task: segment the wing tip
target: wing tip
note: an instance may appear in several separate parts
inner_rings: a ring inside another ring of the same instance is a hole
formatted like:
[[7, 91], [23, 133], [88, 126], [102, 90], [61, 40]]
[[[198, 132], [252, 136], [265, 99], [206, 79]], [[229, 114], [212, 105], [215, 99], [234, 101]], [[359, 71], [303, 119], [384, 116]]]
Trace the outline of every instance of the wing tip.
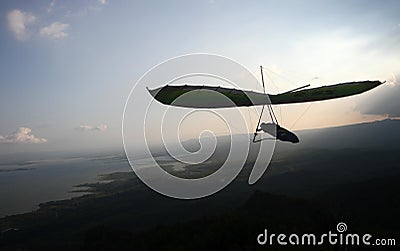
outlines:
[[150, 89], [147, 85], [146, 88], [147, 90], [153, 98], [155, 98], [159, 90], [157, 88], [155, 89]]

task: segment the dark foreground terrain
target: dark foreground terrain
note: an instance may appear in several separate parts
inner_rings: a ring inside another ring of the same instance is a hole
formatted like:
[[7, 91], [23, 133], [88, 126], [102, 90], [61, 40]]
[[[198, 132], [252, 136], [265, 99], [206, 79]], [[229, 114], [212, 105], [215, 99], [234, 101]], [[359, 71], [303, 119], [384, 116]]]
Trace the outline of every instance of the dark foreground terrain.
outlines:
[[[400, 244], [399, 228], [400, 196], [400, 148], [393, 140], [398, 135], [386, 136], [383, 132], [379, 138], [386, 137], [388, 142], [375, 140], [375, 144], [368, 144], [374, 137], [367, 139], [361, 135], [375, 135], [382, 126], [394, 134], [399, 127], [398, 121], [384, 121], [356, 127], [344, 128], [346, 132], [353, 131], [342, 138], [343, 130], [324, 132], [331, 135], [329, 145], [307, 136], [311, 132], [304, 132], [302, 136], [307, 143], [295, 148], [280, 144], [266, 173], [253, 187], [247, 184], [250, 162], [236, 180], [221, 192], [206, 198], [187, 201], [171, 199], [153, 192], [139, 182], [133, 173], [114, 173], [100, 178], [111, 182], [81, 185], [80, 189], [92, 192], [88, 195], [68, 200], [43, 203], [39, 210], [21, 215], [11, 216], [0, 219], [0, 249], [5, 250], [200, 250], [260, 250], [271, 249], [269, 244], [260, 247], [256, 237], [267, 229], [269, 233], [298, 234], [310, 233], [320, 235], [329, 231], [337, 233], [336, 227], [339, 222], [347, 223], [347, 233], [372, 234], [371, 243], [377, 238], [395, 239], [397, 246], [379, 246], [379, 250], [395, 250]], [[275, 241], [272, 250], [300, 249], [337, 250], [371, 249], [378, 246], [345, 246], [324, 244], [307, 246], [279, 246]], [[353, 137], [350, 142], [349, 135]]]

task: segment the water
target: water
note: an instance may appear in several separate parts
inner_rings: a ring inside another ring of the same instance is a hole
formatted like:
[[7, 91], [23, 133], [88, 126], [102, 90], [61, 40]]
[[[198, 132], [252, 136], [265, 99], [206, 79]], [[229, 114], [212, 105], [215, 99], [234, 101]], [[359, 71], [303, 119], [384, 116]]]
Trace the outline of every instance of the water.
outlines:
[[117, 172], [126, 172], [131, 171], [129, 164], [123, 155], [107, 155], [109, 156], [70, 158], [51, 159], [36, 161], [27, 161], [15, 163], [0, 164], [0, 217], [32, 211], [37, 208], [40, 203], [56, 200], [67, 199], [76, 196], [82, 195], [82, 193], [71, 193], [75, 185], [86, 183], [90, 183], [98, 181], [98, 175], [103, 174]]
[[[80, 192], [71, 192], [75, 190], [83, 189], [80, 187], [76, 188], [75, 186], [81, 184], [99, 182], [99, 175], [104, 174], [118, 172], [130, 172], [132, 170], [124, 154], [117, 155], [103, 155], [79, 157], [63, 157], [55, 156], [45, 157], [32, 156], [34, 157], [20, 156], [0, 160], [0, 217], [28, 212], [37, 209], [39, 204], [45, 202], [66, 199], [84, 194]], [[169, 156], [158, 156], [150, 159], [137, 159], [131, 162], [137, 168], [150, 168], [154, 167], [154, 160], [165, 168], [166, 171], [174, 174], [183, 173], [187, 179], [191, 175], [200, 175], [213, 172], [207, 165], [198, 167], [194, 170], [187, 165], [179, 162]]]

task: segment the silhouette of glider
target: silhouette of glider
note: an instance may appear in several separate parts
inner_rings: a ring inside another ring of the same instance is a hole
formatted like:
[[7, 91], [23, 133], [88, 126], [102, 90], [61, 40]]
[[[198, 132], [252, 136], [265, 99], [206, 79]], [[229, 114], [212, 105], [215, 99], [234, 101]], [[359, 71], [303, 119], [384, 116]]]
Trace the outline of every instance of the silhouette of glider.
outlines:
[[[254, 134], [253, 142], [259, 142], [264, 139], [256, 139], [258, 132], [262, 131], [269, 134], [279, 140], [295, 143], [299, 142], [298, 137], [292, 132], [280, 126], [273, 110], [272, 105], [288, 104], [310, 102], [327, 100], [345, 97], [363, 93], [376, 87], [384, 83], [379, 81], [363, 81], [349, 82], [307, 89], [310, 85], [306, 85], [280, 94], [273, 95], [265, 93], [265, 88], [263, 72], [263, 67], [260, 65], [263, 88], [263, 93], [247, 90], [243, 90], [221, 87], [184, 85], [176, 86], [168, 85], [151, 90], [148, 89], [151, 95], [159, 102], [166, 105], [191, 108], [222, 108], [239, 107], [262, 106], [261, 113]], [[261, 119], [265, 106], [267, 106], [271, 117], [272, 123], [261, 123]]]

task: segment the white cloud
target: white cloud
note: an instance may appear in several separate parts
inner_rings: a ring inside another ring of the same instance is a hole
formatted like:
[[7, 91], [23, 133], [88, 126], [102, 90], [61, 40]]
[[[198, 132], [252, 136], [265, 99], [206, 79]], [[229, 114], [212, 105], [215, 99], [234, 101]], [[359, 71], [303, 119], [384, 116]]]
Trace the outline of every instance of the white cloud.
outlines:
[[77, 128], [76, 129], [80, 131], [106, 131], [108, 127], [108, 126], [104, 124], [101, 124], [96, 126], [88, 125], [81, 125]]
[[33, 131], [29, 128], [23, 127], [21, 127], [13, 133], [9, 135], [5, 136], [0, 135], [0, 143], [32, 143], [36, 144], [41, 143], [46, 143], [47, 141], [46, 139], [37, 137], [31, 133]]
[[40, 31], [40, 35], [46, 37], [48, 37], [58, 39], [62, 39], [68, 36], [68, 33], [65, 31], [71, 26], [68, 24], [57, 22], [55, 22], [43, 28]]
[[28, 38], [29, 37], [27, 29], [27, 25], [28, 26], [34, 22], [35, 22], [36, 18], [33, 14], [21, 11], [21, 10], [16, 9], [9, 12], [8, 11], [7, 17], [8, 25], [18, 40], [24, 40]]
[[99, 3], [103, 5], [107, 3], [107, 0], [98, 0]]

